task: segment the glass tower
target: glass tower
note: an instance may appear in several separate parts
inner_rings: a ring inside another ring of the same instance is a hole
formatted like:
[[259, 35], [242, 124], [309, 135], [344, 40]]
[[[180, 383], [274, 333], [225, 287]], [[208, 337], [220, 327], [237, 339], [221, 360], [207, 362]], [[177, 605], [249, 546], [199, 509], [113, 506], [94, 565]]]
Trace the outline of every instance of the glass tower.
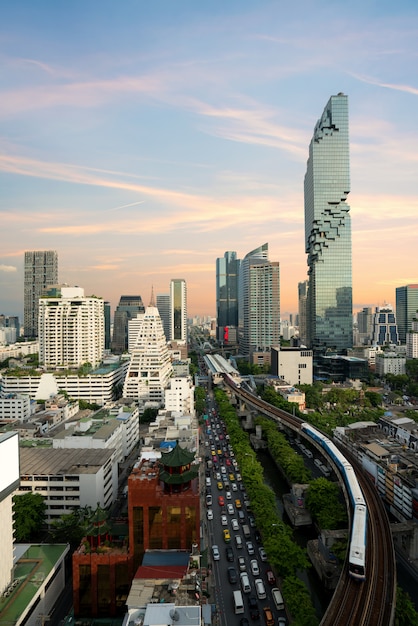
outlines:
[[[238, 291], [239, 261], [234, 251], [228, 251], [224, 253], [224, 257], [216, 259], [216, 298], [217, 320], [217, 341], [221, 341], [227, 340], [225, 336], [226, 332], [228, 337], [233, 334], [236, 336], [238, 325]], [[227, 327], [228, 331], [224, 331]]]
[[341, 93], [330, 98], [321, 117], [316, 124], [310, 146], [304, 185], [305, 211], [305, 240], [308, 269], [307, 330], [308, 346], [317, 352], [333, 351], [340, 352], [352, 347], [352, 271], [351, 226], [349, 207], [346, 202], [350, 187], [349, 162], [348, 97]]
[[172, 279], [170, 283], [170, 340], [173, 341], [187, 343], [187, 292], [186, 281], [183, 279]]
[[406, 334], [411, 331], [412, 325], [412, 321], [416, 316], [418, 309], [418, 284], [410, 284], [408, 285], [396, 288], [396, 314], [398, 326], [400, 343], [405, 344], [406, 342]]

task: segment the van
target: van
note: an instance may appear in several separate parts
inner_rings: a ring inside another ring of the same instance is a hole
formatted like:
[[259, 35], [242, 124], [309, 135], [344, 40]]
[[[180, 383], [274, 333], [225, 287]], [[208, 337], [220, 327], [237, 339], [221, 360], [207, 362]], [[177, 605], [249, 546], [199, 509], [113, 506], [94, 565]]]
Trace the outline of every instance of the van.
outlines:
[[243, 588], [244, 593], [249, 593], [251, 592], [251, 588], [248, 575], [246, 572], [242, 572], [240, 575], [242, 590]]
[[239, 550], [240, 549], [243, 547], [243, 543], [242, 539], [240, 535], [236, 535], [235, 538], [236, 546]]
[[233, 597], [235, 614], [240, 614], [244, 613], [244, 606], [243, 601], [242, 594], [240, 590], [237, 590], [233, 592]]
[[279, 589], [277, 588], [273, 588], [272, 591], [272, 597], [277, 610], [282, 610], [284, 609], [284, 605], [283, 598]]
[[261, 578], [257, 578], [255, 581], [255, 587], [257, 596], [259, 600], [267, 598], [266, 597], [266, 592], [264, 584]]
[[245, 523], [242, 527], [243, 532], [244, 536], [246, 539], [250, 538], [251, 534], [249, 526], [246, 524]]

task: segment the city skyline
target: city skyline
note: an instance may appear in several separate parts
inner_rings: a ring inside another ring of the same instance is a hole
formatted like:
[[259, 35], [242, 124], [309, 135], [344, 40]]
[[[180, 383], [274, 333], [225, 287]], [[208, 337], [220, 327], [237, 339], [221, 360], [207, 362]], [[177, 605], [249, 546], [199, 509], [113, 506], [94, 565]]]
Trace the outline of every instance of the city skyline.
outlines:
[[304, 232], [303, 182], [313, 126], [329, 97], [343, 91], [349, 98], [353, 288], [353, 311], [395, 302], [395, 288], [417, 282], [412, 263], [418, 202], [415, 187], [418, 152], [418, 78], [416, 69], [418, 8], [413, 2], [387, 3], [299, 2], [289, 7], [270, 2], [215, 2], [205, 6], [186, 1], [177, 5], [164, 1], [155, 6], [128, 1], [120, 8], [109, 2], [76, 2], [63, 6], [47, 1], [38, 6], [26, 0], [3, 8], [0, 43], [3, 69], [0, 105], [1, 150], [0, 155], [0, 313], [23, 316], [24, 251], [57, 250], [60, 263], [59, 281], [79, 286], [111, 303], [113, 312], [122, 294], [139, 293], [147, 307], [152, 293], [165, 292], [170, 279], [181, 275], [188, 285], [188, 317], [216, 313], [216, 260], [227, 250], [235, 250], [239, 259], [262, 242], [268, 242], [271, 257], [280, 263], [282, 316], [298, 311], [298, 284], [307, 278]]

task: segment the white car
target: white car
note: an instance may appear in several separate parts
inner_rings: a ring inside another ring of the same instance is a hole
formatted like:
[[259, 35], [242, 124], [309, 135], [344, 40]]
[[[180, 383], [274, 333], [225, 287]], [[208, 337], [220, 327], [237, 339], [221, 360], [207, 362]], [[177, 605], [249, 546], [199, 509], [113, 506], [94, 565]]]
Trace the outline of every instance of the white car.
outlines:
[[258, 563], [256, 559], [253, 559], [250, 561], [250, 565], [251, 571], [254, 576], [258, 576], [260, 573], [259, 567]]
[[227, 516], [226, 515], [222, 515], [221, 518], [221, 525], [226, 526], [227, 526], [228, 522], [227, 520]]
[[241, 474], [239, 473], [236, 474], [236, 479], [238, 482], [242, 480]]
[[227, 512], [231, 515], [235, 514], [234, 513], [234, 508], [232, 504], [230, 502], [227, 506]]
[[226, 498], [227, 500], [231, 500], [232, 499], [232, 495], [230, 491], [226, 491]]
[[235, 531], [239, 531], [239, 525], [237, 519], [233, 518], [231, 521], [232, 529], [233, 530]]
[[221, 472], [222, 474], [226, 474], [226, 468], [225, 466], [221, 466]]
[[233, 491], [238, 491], [238, 487], [237, 487], [236, 483], [231, 483], [232, 492]]
[[212, 509], [208, 509], [207, 512], [207, 519], [209, 520], [213, 520], [213, 511]]
[[251, 541], [247, 541], [246, 544], [247, 551], [249, 555], [253, 555], [255, 552], [253, 544]]
[[217, 481], [220, 481], [221, 479], [221, 475], [218, 471], [215, 475]]
[[220, 554], [219, 549], [217, 545], [213, 545], [212, 548], [213, 559], [216, 561], [220, 560]]
[[266, 562], [267, 560], [267, 555], [263, 547], [261, 547], [263, 546], [259, 547], [259, 553], [261, 560], [261, 561]]

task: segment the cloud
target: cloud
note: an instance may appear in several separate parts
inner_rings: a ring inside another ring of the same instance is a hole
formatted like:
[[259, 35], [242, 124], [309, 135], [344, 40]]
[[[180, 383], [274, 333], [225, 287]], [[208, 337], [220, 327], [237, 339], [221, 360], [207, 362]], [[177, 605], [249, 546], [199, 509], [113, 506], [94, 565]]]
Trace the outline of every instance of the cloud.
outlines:
[[18, 271], [17, 270], [17, 268], [15, 266], [1, 265], [0, 266], [0, 272], [9, 273]]
[[353, 77], [365, 83], [380, 87], [403, 92], [408, 93], [414, 95], [418, 95], [418, 88], [409, 85], [384, 82], [380, 81], [377, 79], [357, 74], [353, 74]]

